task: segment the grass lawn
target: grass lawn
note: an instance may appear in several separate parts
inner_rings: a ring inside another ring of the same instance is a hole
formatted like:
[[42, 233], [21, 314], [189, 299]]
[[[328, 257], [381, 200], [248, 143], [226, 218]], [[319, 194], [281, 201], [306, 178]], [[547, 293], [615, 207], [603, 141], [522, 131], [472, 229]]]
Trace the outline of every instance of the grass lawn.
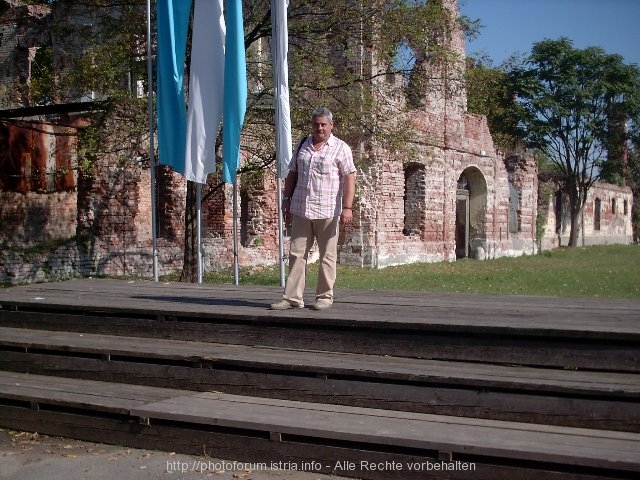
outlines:
[[[640, 299], [640, 245], [612, 245], [574, 248], [562, 248], [537, 255], [482, 261], [467, 259], [451, 262], [416, 264], [378, 269], [339, 266], [335, 289], [395, 290], [490, 293], [508, 295], [514, 294], [583, 297]], [[240, 284], [280, 285], [279, 267], [266, 268], [248, 268], [240, 270]], [[232, 270], [205, 274], [205, 283], [233, 283]], [[309, 267], [307, 287], [314, 287], [318, 266], [312, 263]]]

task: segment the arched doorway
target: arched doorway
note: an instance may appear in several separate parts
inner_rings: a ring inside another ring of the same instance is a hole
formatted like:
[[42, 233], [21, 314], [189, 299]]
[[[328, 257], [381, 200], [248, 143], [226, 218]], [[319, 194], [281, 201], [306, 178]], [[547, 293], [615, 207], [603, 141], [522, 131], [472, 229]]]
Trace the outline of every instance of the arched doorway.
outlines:
[[456, 217], [455, 238], [456, 244], [455, 249], [457, 258], [475, 257], [476, 250], [480, 247], [486, 249], [486, 218], [487, 188], [484, 176], [477, 167], [469, 167], [462, 172], [457, 182], [456, 201]]

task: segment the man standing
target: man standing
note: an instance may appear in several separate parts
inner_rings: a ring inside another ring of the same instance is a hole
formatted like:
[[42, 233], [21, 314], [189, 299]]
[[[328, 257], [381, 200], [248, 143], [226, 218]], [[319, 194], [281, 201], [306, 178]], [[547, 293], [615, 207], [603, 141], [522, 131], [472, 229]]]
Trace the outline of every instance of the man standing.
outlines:
[[270, 308], [276, 310], [304, 307], [303, 296], [308, 255], [316, 239], [319, 250], [319, 268], [314, 309], [319, 310], [330, 308], [333, 303], [333, 288], [336, 276], [337, 250], [339, 223], [345, 225], [351, 223], [353, 218], [352, 210], [355, 191], [355, 169], [351, 148], [332, 134], [333, 124], [333, 114], [328, 108], [318, 108], [312, 112], [312, 135], [301, 142], [289, 166], [289, 173], [285, 181], [282, 203], [283, 215], [293, 215], [289, 257], [289, 274], [281, 301], [271, 304]]

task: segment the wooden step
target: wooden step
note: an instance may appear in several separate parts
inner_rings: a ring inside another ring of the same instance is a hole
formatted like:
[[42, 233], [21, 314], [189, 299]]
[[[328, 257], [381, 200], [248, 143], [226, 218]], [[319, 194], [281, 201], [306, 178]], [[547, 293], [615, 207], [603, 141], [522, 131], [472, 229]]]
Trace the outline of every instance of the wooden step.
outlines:
[[142, 443], [181, 453], [202, 453], [203, 449], [216, 455], [241, 461], [297, 464], [297, 468], [360, 478], [425, 478], [425, 468], [451, 468], [451, 478], [632, 478], [640, 473], [640, 434], [454, 417], [230, 395], [217, 392], [189, 392], [167, 389], [4, 372], [0, 372], [0, 425], [13, 429], [19, 424], [49, 435], [64, 435], [71, 424], [76, 425], [75, 438], [93, 441], [99, 436], [106, 443], [117, 442], [135, 447]]
[[254, 346], [236, 345], [9, 328], [0, 328], [0, 361], [4, 370], [201, 391], [216, 390], [237, 394], [419, 412], [504, 420], [640, 432], [640, 375], [621, 373], [578, 371], [404, 358], [356, 354], [278, 349]]
[[139, 281], [83, 279], [53, 284], [39, 284], [0, 290], [0, 324], [8, 327], [35, 328], [145, 337], [292, 348], [303, 350], [321, 350], [434, 359], [612, 371], [640, 372], [640, 302], [477, 295], [459, 295], [422, 292], [340, 292], [332, 310], [318, 312], [308, 309], [280, 312], [269, 311], [267, 305], [281, 294], [278, 288], [270, 287], [248, 287], [160, 283]]

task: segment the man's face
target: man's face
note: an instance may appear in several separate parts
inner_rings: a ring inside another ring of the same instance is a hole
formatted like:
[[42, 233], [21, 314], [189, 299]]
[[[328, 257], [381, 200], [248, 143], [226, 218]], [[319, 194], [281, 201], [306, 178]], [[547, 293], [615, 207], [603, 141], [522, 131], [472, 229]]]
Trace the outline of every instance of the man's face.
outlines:
[[312, 131], [315, 141], [326, 141], [330, 137], [332, 130], [333, 126], [333, 122], [326, 117], [322, 116], [316, 116], [312, 118]]

